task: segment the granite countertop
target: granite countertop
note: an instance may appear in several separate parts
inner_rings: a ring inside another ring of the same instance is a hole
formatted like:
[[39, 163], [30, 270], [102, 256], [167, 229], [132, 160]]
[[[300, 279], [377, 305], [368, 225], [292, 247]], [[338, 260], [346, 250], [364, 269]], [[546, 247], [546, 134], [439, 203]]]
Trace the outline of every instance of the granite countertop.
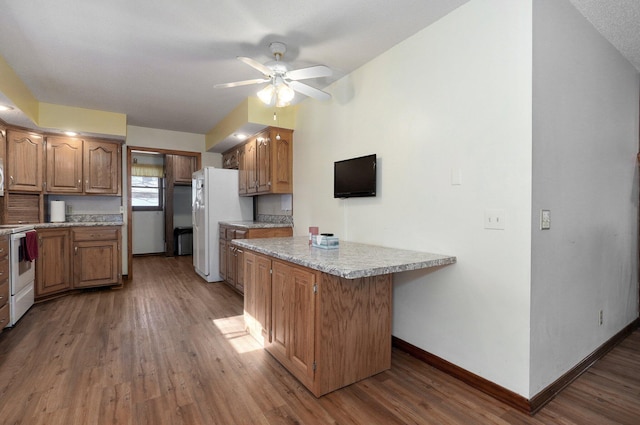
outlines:
[[55, 228], [66, 227], [86, 227], [109, 226], [121, 226], [125, 224], [121, 221], [103, 221], [99, 222], [61, 222], [39, 223], [34, 223], [33, 225], [36, 230], [39, 229]]
[[254, 229], [267, 228], [280, 228], [293, 227], [293, 224], [284, 223], [280, 223], [257, 221], [220, 221], [219, 224], [221, 225], [232, 226], [245, 229], [249, 229], [256, 228]]
[[323, 249], [309, 246], [308, 236], [294, 237], [232, 240], [233, 244], [250, 250], [323, 272], [345, 278], [352, 279], [400, 272], [447, 265], [455, 263], [457, 257], [445, 255], [383, 247], [344, 241], [339, 241], [339, 249]]

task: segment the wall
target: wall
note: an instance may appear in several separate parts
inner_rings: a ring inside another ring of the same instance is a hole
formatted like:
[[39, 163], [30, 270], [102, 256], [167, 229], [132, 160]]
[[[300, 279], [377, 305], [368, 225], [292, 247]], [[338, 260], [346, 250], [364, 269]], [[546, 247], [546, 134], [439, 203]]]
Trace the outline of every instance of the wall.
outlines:
[[[536, 394], [604, 343], [638, 316], [637, 236], [638, 186], [636, 155], [638, 148], [638, 94], [640, 90], [638, 73], [568, 2], [553, 0], [534, 1], [533, 18], [533, 88], [533, 150], [531, 360], [531, 394]], [[539, 212], [542, 208], [551, 210], [551, 230], [539, 231]], [[603, 310], [603, 325], [599, 325], [599, 310]]]
[[[500, 0], [473, 0], [329, 87], [331, 102], [304, 101], [299, 107], [295, 136], [294, 175], [294, 218], [296, 235], [304, 235], [308, 226], [317, 224], [322, 232], [334, 232], [340, 239], [458, 256], [458, 263], [438, 270], [402, 273], [394, 276], [393, 335], [526, 397], [529, 394], [531, 162], [531, 2]], [[378, 154], [378, 194], [375, 198], [333, 199], [333, 161], [372, 153]], [[506, 230], [484, 230], [484, 210], [497, 208], [506, 210]], [[453, 184], [452, 174], [461, 176], [461, 185]]]

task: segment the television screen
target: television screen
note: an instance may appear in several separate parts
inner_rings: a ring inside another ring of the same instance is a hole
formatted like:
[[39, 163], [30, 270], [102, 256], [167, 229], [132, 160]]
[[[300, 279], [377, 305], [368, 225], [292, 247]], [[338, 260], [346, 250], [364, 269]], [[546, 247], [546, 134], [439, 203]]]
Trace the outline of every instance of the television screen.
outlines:
[[377, 161], [376, 154], [373, 154], [365, 156], [334, 162], [334, 198], [365, 197], [376, 196], [376, 163]]

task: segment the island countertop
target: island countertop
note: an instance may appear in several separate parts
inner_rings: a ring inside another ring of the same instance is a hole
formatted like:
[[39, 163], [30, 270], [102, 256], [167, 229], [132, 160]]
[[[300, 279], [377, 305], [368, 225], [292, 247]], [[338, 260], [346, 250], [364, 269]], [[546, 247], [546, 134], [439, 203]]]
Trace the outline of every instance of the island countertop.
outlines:
[[236, 239], [232, 241], [234, 245], [292, 263], [333, 275], [349, 279], [381, 275], [447, 265], [457, 262], [455, 256], [383, 247], [340, 240], [338, 249], [325, 249], [309, 246], [308, 236], [297, 237], [272, 238], [260, 239]]
[[279, 228], [287, 228], [294, 227], [290, 224], [282, 223], [267, 222], [259, 221], [220, 221], [219, 223], [220, 225], [231, 226], [238, 228], [245, 229], [256, 229]]

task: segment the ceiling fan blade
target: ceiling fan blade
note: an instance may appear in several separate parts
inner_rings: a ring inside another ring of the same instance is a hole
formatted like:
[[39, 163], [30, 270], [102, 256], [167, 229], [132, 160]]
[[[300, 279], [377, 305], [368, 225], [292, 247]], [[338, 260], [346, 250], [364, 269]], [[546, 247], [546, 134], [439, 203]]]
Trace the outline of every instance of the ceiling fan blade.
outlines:
[[271, 77], [273, 73], [272, 69], [253, 59], [248, 57], [244, 57], [238, 56], [237, 59], [245, 63], [250, 66], [259, 71], [263, 74], [268, 77]]
[[214, 88], [227, 88], [247, 85], [256, 84], [262, 83], [271, 81], [270, 80], [270, 79], [265, 78], [262, 78], [258, 79], [254, 79], [228, 83], [218, 84], [214, 85]]
[[296, 81], [292, 81], [287, 83], [293, 90], [318, 100], [329, 100], [331, 97], [331, 95], [325, 92], [315, 88], [303, 83]]
[[290, 71], [286, 72], [286, 78], [293, 80], [300, 80], [312, 78], [332, 76], [332, 71], [329, 67], [322, 65], [318, 65], [309, 67]]

